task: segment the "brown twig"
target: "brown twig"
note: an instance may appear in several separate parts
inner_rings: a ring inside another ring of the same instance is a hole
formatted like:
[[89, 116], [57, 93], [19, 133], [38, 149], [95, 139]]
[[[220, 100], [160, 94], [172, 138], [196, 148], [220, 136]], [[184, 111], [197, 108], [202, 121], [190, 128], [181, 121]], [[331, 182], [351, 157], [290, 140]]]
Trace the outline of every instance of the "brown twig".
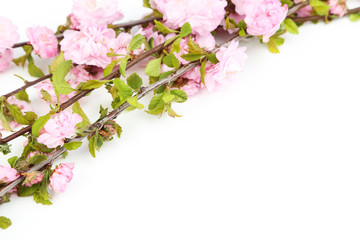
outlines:
[[[322, 20], [324, 21], [328, 19], [328, 17], [324, 16], [311, 16], [307, 17], [293, 17], [292, 20], [297, 23], [303, 23], [311, 21], [315, 21]], [[357, 8], [356, 8], [348, 10], [346, 15], [345, 16], [356, 13], [359, 13], [360, 11], [360, 7], [359, 7]], [[335, 16], [337, 15], [332, 15]]]

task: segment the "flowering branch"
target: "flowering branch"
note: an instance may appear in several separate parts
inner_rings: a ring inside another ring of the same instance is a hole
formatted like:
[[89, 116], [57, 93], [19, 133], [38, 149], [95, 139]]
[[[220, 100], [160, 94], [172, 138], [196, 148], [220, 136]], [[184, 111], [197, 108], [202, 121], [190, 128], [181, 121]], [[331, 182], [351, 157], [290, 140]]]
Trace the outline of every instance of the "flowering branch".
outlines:
[[[294, 17], [292, 18], [294, 22], [299, 23], [303, 23], [311, 21], [317, 21], [321, 20], [325, 21], [328, 20], [329, 16], [324, 16], [314, 15], [316, 16], [302, 17]], [[347, 13], [343, 16], [349, 16], [347, 15], [355, 14], [360, 12], [360, 7], [356, 8], [354, 8], [347, 11]], [[338, 17], [336, 15], [332, 15], [330, 16], [334, 16]]]

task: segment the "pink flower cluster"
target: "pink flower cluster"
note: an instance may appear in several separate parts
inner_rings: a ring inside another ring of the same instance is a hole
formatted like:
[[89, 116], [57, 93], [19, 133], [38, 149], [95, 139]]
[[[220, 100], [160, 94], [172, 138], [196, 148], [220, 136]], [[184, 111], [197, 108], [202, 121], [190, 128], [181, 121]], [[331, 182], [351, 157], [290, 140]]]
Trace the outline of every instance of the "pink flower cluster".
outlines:
[[118, 10], [118, 1], [114, 0], [75, 0], [73, 5], [72, 12], [70, 18], [72, 22], [74, 28], [81, 28], [85, 26], [97, 24], [95, 25], [106, 25], [114, 22], [119, 20], [123, 18], [123, 14]]
[[41, 182], [43, 178], [43, 174], [42, 173], [38, 171], [34, 171], [34, 172], [29, 173], [25, 175], [26, 177], [22, 185], [25, 186], [30, 187], [35, 184]]
[[0, 72], [4, 71], [5, 70], [9, 67], [13, 57], [12, 47], [19, 39], [19, 35], [17, 32], [17, 27], [8, 19], [0, 16]]
[[194, 34], [204, 36], [208, 35], [219, 26], [225, 15], [225, 8], [228, 3], [224, 0], [186, 0], [180, 1], [158, 0], [149, 0], [152, 7], [160, 11], [163, 15], [163, 19], [165, 20], [165, 24], [169, 27], [175, 29], [179, 28], [188, 21], [192, 27]]
[[1, 166], [0, 164], [0, 184], [11, 182], [18, 178], [19, 176], [18, 171], [10, 167]]
[[268, 42], [270, 37], [278, 30], [281, 24], [287, 16], [288, 9], [287, 5], [282, 6], [280, 0], [232, 0], [236, 6], [237, 13], [241, 15], [245, 15], [245, 21], [247, 25], [247, 30], [248, 34], [256, 36], [262, 36], [264, 42]]
[[49, 180], [50, 180], [50, 188], [51, 188], [57, 193], [61, 193], [65, 191], [67, 183], [68, 183], [72, 180], [73, 176], [73, 175], [72, 171], [74, 167], [74, 163], [63, 163], [58, 166], [55, 169]]
[[42, 130], [40, 131], [40, 135], [37, 140], [40, 143], [44, 144], [50, 148], [55, 148], [64, 144], [65, 138], [72, 136], [75, 132], [77, 128], [76, 125], [82, 121], [82, 119], [79, 115], [75, 113], [71, 113], [70, 111], [63, 111], [53, 115], [51, 117], [44, 126]]
[[244, 67], [247, 56], [245, 52], [247, 48], [243, 47], [239, 47], [239, 42], [232, 41], [228, 47], [221, 47], [216, 54], [216, 56], [219, 61], [217, 64], [207, 64], [205, 71], [205, 86], [202, 85], [201, 82], [200, 67], [197, 67], [193, 70], [183, 75], [182, 77], [188, 80], [188, 84], [180, 88], [185, 91], [189, 96], [195, 95], [200, 89], [202, 87], [206, 87], [208, 91], [212, 92], [212, 91], [223, 86], [228, 86], [232, 82], [237, 79], [238, 73], [242, 71]]
[[327, 2], [329, 4], [331, 8], [330, 9], [330, 13], [333, 14], [340, 16], [338, 17], [343, 17], [347, 12], [346, 0], [331, 0]]
[[26, 33], [33, 48], [34, 53], [45, 59], [53, 57], [57, 55], [58, 53], [58, 41], [53, 31], [46, 27], [42, 27], [36, 26], [37, 27], [28, 28]]
[[[104, 68], [111, 63], [112, 58], [107, 56], [107, 53], [111, 53], [111, 48], [115, 53], [125, 55], [129, 54], [128, 49], [127, 49], [133, 37], [130, 33], [121, 33], [116, 37], [115, 31], [103, 25], [90, 25], [80, 29], [82, 31], [68, 30], [64, 32], [64, 38], [60, 43], [62, 52], [64, 50], [64, 56], [66, 60], [71, 60], [75, 63], [80, 64], [92, 65]], [[144, 44], [140, 49], [136, 50], [132, 53], [137, 54], [145, 50]]]
[[[85, 70], [85, 66], [83, 65], [79, 65], [73, 68], [72, 68], [68, 74], [65, 79], [69, 84], [72, 88], [77, 89], [78, 85], [83, 82], [85, 82], [88, 80], [92, 79], [93, 77], [90, 73]], [[39, 98], [42, 98], [41, 90], [45, 90], [49, 93], [51, 97], [53, 102], [57, 103], [57, 97], [54, 90], [52, 82], [50, 80], [46, 80], [42, 82], [41, 82], [34, 87], [38, 89], [38, 94]], [[61, 95], [60, 93], [59, 99], [59, 103], [63, 103], [70, 99], [71, 98], [76, 95], [76, 91], [73, 92], [67, 95]]]

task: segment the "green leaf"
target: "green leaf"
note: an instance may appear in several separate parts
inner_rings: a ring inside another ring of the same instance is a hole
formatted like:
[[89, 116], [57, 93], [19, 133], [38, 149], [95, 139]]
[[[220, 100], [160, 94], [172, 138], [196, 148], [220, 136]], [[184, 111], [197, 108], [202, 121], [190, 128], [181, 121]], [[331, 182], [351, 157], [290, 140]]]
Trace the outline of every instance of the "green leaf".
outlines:
[[30, 187], [24, 186], [19, 184], [18, 186], [17, 195], [20, 197], [25, 197], [33, 195], [39, 188], [40, 186], [39, 182], [38, 184], [35, 184]]
[[179, 103], [183, 103], [183, 102], [187, 101], [188, 97], [185, 91], [178, 89], [174, 89], [170, 91], [171, 96], [172, 95], [176, 97], [175, 98], [174, 100]]
[[51, 74], [52, 73], [56, 72], [54, 71], [59, 67], [60, 63], [61, 65], [64, 61], [65, 63], [64, 54], [62, 51], [53, 61], [50, 67]]
[[53, 102], [51, 95], [46, 91], [47, 90], [42, 89], [41, 90], [42, 99], [46, 100], [46, 101], [54, 103]]
[[143, 7], [150, 8], [151, 8], [151, 6], [149, 0], [143, 0]]
[[75, 150], [79, 148], [82, 144], [82, 142], [68, 142], [70, 143], [65, 143], [64, 146], [67, 150]]
[[4, 155], [8, 155], [6, 154], [11, 153], [11, 149], [9, 148], [12, 146], [7, 143], [3, 144], [0, 144], [0, 152]]
[[148, 107], [149, 110], [148, 113], [156, 115], [163, 113], [165, 108], [165, 105], [162, 99], [162, 98], [164, 95], [164, 93], [160, 93], [160, 94], [155, 95], [150, 102], [150, 103]]
[[349, 17], [350, 20], [356, 22], [354, 21], [359, 21], [360, 19], [360, 13], [353, 13], [355, 14], [350, 14]]
[[136, 73], [131, 74], [127, 79], [127, 83], [128, 85], [129, 86], [134, 89], [137, 90], [139, 90], [141, 87], [143, 83], [142, 78]]
[[170, 93], [169, 89], [167, 88], [166, 87], [166, 92], [165, 90], [163, 94], [162, 101], [166, 104], [171, 103], [175, 98], [175, 96], [171, 94]]
[[284, 39], [284, 38], [276, 36], [274, 36], [272, 37], [276, 45], [279, 46], [283, 45], [285, 40]]
[[196, 43], [191, 39], [193, 38], [189, 38], [187, 45], [188, 45], [189, 49], [189, 53], [202, 54], [206, 54], [206, 51], [202, 48]]
[[36, 137], [40, 136], [39, 135], [39, 132], [50, 118], [51, 116], [51, 115], [49, 112], [48, 114], [40, 117], [36, 120], [32, 126], [32, 135]]
[[11, 220], [3, 216], [0, 216], [0, 228], [2, 229], [6, 229], [10, 226], [11, 226], [12, 223]]
[[175, 67], [173, 68], [178, 69], [180, 65], [180, 61], [178, 59], [174, 54], [175, 53], [171, 53], [169, 54], [163, 58], [163, 60], [164, 64], [165, 64], [169, 67]]
[[205, 85], [205, 81], [206, 67], [205, 69], [206, 65], [206, 61], [203, 61], [201, 64], [200, 72], [201, 76], [201, 81], [203, 85]]
[[24, 125], [28, 125], [32, 123], [31, 122], [27, 120], [23, 114], [22, 114], [21, 110], [18, 106], [14, 105], [6, 104], [6, 106], [9, 110], [12, 117], [13, 116], [15, 121], [20, 124]]
[[198, 53], [197, 53], [190, 53], [186, 54], [180, 55], [182, 56], [180, 57], [187, 61], [191, 62], [199, 60], [206, 55]]
[[320, 0], [310, 0], [309, 5], [313, 7], [315, 11], [318, 15], [323, 16], [329, 15], [330, 6], [327, 3]]
[[108, 108], [106, 108], [104, 109], [101, 104], [100, 106], [100, 110], [99, 111], [100, 115], [99, 119], [103, 119], [108, 113]]
[[133, 96], [135, 97], [129, 97], [127, 98], [127, 102], [132, 106], [139, 109], [140, 110], [144, 108], [144, 105], [138, 102], [137, 96]]
[[44, 198], [39, 192], [35, 192], [33, 195], [34, 200], [37, 204], [38, 203], [45, 205], [52, 205], [51, 201], [47, 199]]
[[101, 87], [105, 84], [113, 81], [111, 80], [88, 80], [88, 81], [84, 83], [81, 87], [81, 90], [89, 90], [96, 89]]
[[110, 63], [110, 64], [106, 66], [104, 70], [103, 75], [105, 77], [112, 73], [113, 69], [121, 60], [122, 59], [116, 59], [114, 60]]
[[86, 115], [78, 102], [75, 102], [73, 105], [72, 109], [73, 113], [79, 114], [82, 119], [82, 122], [78, 123], [76, 126], [79, 128], [85, 128], [89, 126], [91, 124], [87, 116]]
[[177, 114], [171, 107], [169, 104], [166, 104], [166, 110], [169, 116], [174, 117], [182, 117], [182, 116]]
[[182, 27], [180, 31], [180, 38], [183, 38], [191, 34], [192, 33], [192, 29], [190, 23], [186, 22]]
[[216, 56], [216, 53], [211, 53], [213, 54], [207, 54], [206, 56], [209, 61], [214, 64], [217, 64], [219, 61]]
[[14, 95], [18, 100], [27, 101], [25, 102], [30, 102], [29, 99], [29, 97], [26, 91], [24, 90], [20, 92], [19, 92]]
[[91, 155], [91, 156], [95, 158], [96, 157], [95, 150], [95, 133], [89, 140], [89, 151]]
[[151, 60], [147, 65], [145, 69], [145, 73], [150, 76], [152, 77], [156, 77], [160, 76], [161, 72], [161, 65], [162, 59], [160, 58], [156, 58], [158, 59]]
[[[180, 47], [181, 41], [183, 39], [179, 38], [177, 39], [173, 42], [171, 46], [171, 50], [172, 52], [176, 52], [179, 53], [181, 49], [181, 45]], [[177, 37], [176, 35], [175, 39]]]
[[125, 77], [126, 76], [125, 74], [127, 67], [127, 63], [130, 58], [131, 60], [131, 57], [129, 56], [127, 56], [123, 58], [120, 63], [119, 70], [121, 74], [121, 75]]
[[39, 163], [47, 160], [49, 158], [45, 155], [38, 154], [40, 155], [36, 155], [32, 157], [27, 161], [28, 165], [35, 165]]
[[72, 62], [71, 60], [60, 63], [59, 65], [55, 70], [52, 77], [52, 81], [54, 88], [55, 93], [59, 98], [59, 94], [66, 95], [74, 91], [74, 90], [70, 85], [65, 79], [66, 76], [69, 72], [72, 67]]
[[294, 3], [290, 0], [281, 0], [281, 4], [284, 5], [284, 4], [288, 5], [289, 8], [293, 6]]
[[160, 22], [156, 20], [154, 20], [156, 26], [159, 31], [165, 34], [173, 33], [177, 33], [178, 31], [170, 29], [171, 28], [168, 28], [165, 26]]
[[4, 129], [4, 130], [11, 131], [12, 131], [11, 126], [10, 128], [9, 122], [6, 117], [5, 113], [4, 112], [3, 103], [1, 100], [0, 105], [0, 119], [2, 123], [2, 125]]
[[116, 107], [120, 106], [123, 103], [127, 101], [127, 98], [132, 96], [132, 91], [129, 86], [126, 85], [124, 81], [123, 81], [118, 78], [117, 77], [114, 81], [115, 86], [117, 87], [120, 100], [120, 102]]
[[286, 30], [290, 33], [294, 34], [298, 34], [299, 33], [298, 28], [298, 27], [294, 21], [290, 18], [286, 18], [284, 21], [284, 26]]
[[278, 49], [273, 37], [270, 37], [269, 42], [267, 44], [268, 48], [270, 52], [275, 54], [280, 53], [279, 49]]
[[19, 157], [15, 156], [13, 157], [12, 157], [8, 159], [8, 164], [9, 162], [10, 167], [14, 168], [17, 160], [19, 159], [17, 158]]
[[128, 50], [133, 51], [131, 50], [135, 50], [141, 47], [142, 45], [146, 40], [144, 36], [140, 34], [138, 34], [134, 36], [131, 41], [128, 47]]
[[39, 78], [44, 76], [44, 74], [41, 69], [37, 67], [34, 63], [30, 62], [29, 61], [28, 67], [28, 71], [31, 76]]

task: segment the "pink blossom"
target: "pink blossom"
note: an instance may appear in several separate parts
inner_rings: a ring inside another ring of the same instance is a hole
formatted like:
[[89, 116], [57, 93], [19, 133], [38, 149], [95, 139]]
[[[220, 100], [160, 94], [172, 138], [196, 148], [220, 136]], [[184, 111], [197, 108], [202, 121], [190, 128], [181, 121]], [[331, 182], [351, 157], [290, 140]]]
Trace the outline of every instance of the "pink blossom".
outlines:
[[[233, 20], [237, 23], [239, 23], [242, 19], [243, 21], [245, 17], [244, 15], [240, 15], [236, 13], [230, 13], [228, 17], [228, 18]], [[221, 24], [223, 26], [224, 30], [225, 30], [232, 34], [233, 33], [237, 32], [238, 30], [237, 28], [233, 29], [227, 29], [226, 26], [226, 20], [224, 19]]]
[[50, 148], [55, 148], [64, 144], [64, 139], [71, 136], [75, 133], [77, 128], [76, 125], [82, 121], [82, 119], [79, 115], [75, 113], [71, 113], [70, 111], [63, 111], [53, 115], [51, 117], [44, 126], [42, 130], [40, 131], [40, 135], [37, 140], [40, 143], [44, 144]]
[[26, 177], [23, 183], [21, 184], [24, 186], [30, 187], [35, 184], [41, 182], [43, 178], [43, 174], [42, 173], [38, 171], [34, 171], [34, 172], [29, 173], [25, 175]]
[[9, 19], [0, 16], [0, 53], [2, 53], [7, 49], [11, 49], [14, 44], [19, 40], [19, 35], [17, 32], [17, 28]]
[[70, 30], [64, 31], [64, 38], [60, 43], [62, 52], [64, 50], [64, 56], [66, 60], [71, 60], [77, 64], [83, 64], [92, 65], [104, 68], [109, 64], [110, 64], [111, 60], [107, 55], [110, 51], [110, 47], [111, 43], [115, 38], [115, 32], [113, 29], [109, 29], [105, 26], [101, 25], [93, 25], [84, 27], [81, 31]]
[[346, 0], [331, 0], [327, 3], [331, 6], [330, 13], [333, 14], [340, 16], [338, 17], [343, 17], [347, 12]]
[[224, 0], [186, 0], [180, 1], [158, 0], [151, 1], [151, 5], [159, 10], [163, 14], [163, 18], [165, 21], [165, 25], [171, 28], [177, 29], [187, 22], [189, 22], [193, 30], [193, 33], [197, 35], [207, 35], [218, 27], [225, 15], [225, 7], [228, 3]]
[[232, 0], [236, 8], [235, 9], [238, 14], [242, 16], [242, 15], [246, 15], [248, 12], [253, 11], [253, 10], [256, 6], [256, 3], [260, 1], [258, 0]]
[[58, 54], [58, 41], [53, 31], [46, 27], [42, 27], [36, 26], [37, 27], [28, 28], [26, 32], [27, 36], [28, 37], [30, 42], [34, 49], [34, 53], [45, 59], [50, 58]]
[[12, 61], [13, 57], [13, 53], [12, 49], [7, 49], [2, 52], [0, 52], [0, 72], [2, 72], [9, 68], [10, 65]]
[[97, 24], [100, 25], [106, 25], [114, 22], [119, 20], [123, 18], [123, 14], [118, 10], [118, 2], [115, 0], [75, 0], [73, 5], [71, 18], [73, 23], [77, 23], [78, 22], [81, 28], [85, 26]]
[[[65, 80], [69, 83], [72, 88], [77, 89], [79, 84], [86, 81], [94, 78], [91, 74], [84, 69], [86, 67], [83, 65], [79, 65], [73, 68], [72, 68], [68, 74], [65, 78]], [[54, 90], [52, 82], [50, 80], [46, 80], [42, 82], [41, 82], [34, 86], [37, 90], [38, 88], [38, 94], [39, 98], [42, 98], [41, 90], [45, 90], [49, 93], [51, 97], [53, 102], [57, 102], [57, 97]], [[60, 104], [65, 102], [71, 98], [76, 95], [76, 91], [66, 95], [61, 95], [60, 93], [59, 100]]]
[[201, 81], [200, 66], [197, 66], [192, 70], [182, 75], [182, 78], [188, 81], [187, 82], [184, 86], [183, 85], [180, 89], [186, 92], [188, 96], [193, 96], [197, 94], [200, 90], [201, 88]]
[[[111, 42], [110, 46], [114, 51], [116, 53], [122, 55], [129, 55], [130, 53], [128, 50], [128, 48], [133, 37], [133, 35], [129, 33], [121, 33]], [[145, 50], [145, 46], [143, 43], [142, 46], [139, 48], [131, 52], [134, 54], [137, 55], [144, 51]]]
[[268, 42], [270, 37], [278, 30], [281, 24], [286, 17], [288, 9], [287, 5], [282, 6], [280, 0], [262, 0], [257, 2], [255, 6], [247, 8], [246, 14], [245, 21], [247, 25], [247, 31], [250, 35], [259, 36], [263, 36], [263, 41]]
[[[296, 13], [298, 17], [307, 17], [311, 16], [311, 15], [313, 8], [312, 6], [308, 5], [306, 5], [306, 6], [299, 9]], [[301, 0], [295, 0], [294, 3], [297, 4], [304, 2]]]
[[65, 191], [66, 189], [66, 184], [70, 182], [72, 179], [73, 175], [72, 171], [74, 167], [74, 163], [63, 163], [61, 164], [55, 168], [55, 170], [51, 176], [49, 180], [50, 180], [50, 188], [51, 188], [57, 193], [61, 193]]
[[10, 167], [2, 166], [0, 164], [0, 184], [5, 183], [11, 182], [18, 178], [19, 176], [17, 170]]
[[211, 92], [217, 88], [221, 86], [227, 86], [236, 79], [238, 73], [243, 70], [247, 56], [245, 52], [247, 48], [243, 47], [240, 47], [238, 42], [233, 41], [228, 47], [221, 47], [220, 49], [216, 54], [216, 56], [219, 61], [217, 64], [210, 64], [206, 67], [205, 80], [205, 84], [207, 89]]

